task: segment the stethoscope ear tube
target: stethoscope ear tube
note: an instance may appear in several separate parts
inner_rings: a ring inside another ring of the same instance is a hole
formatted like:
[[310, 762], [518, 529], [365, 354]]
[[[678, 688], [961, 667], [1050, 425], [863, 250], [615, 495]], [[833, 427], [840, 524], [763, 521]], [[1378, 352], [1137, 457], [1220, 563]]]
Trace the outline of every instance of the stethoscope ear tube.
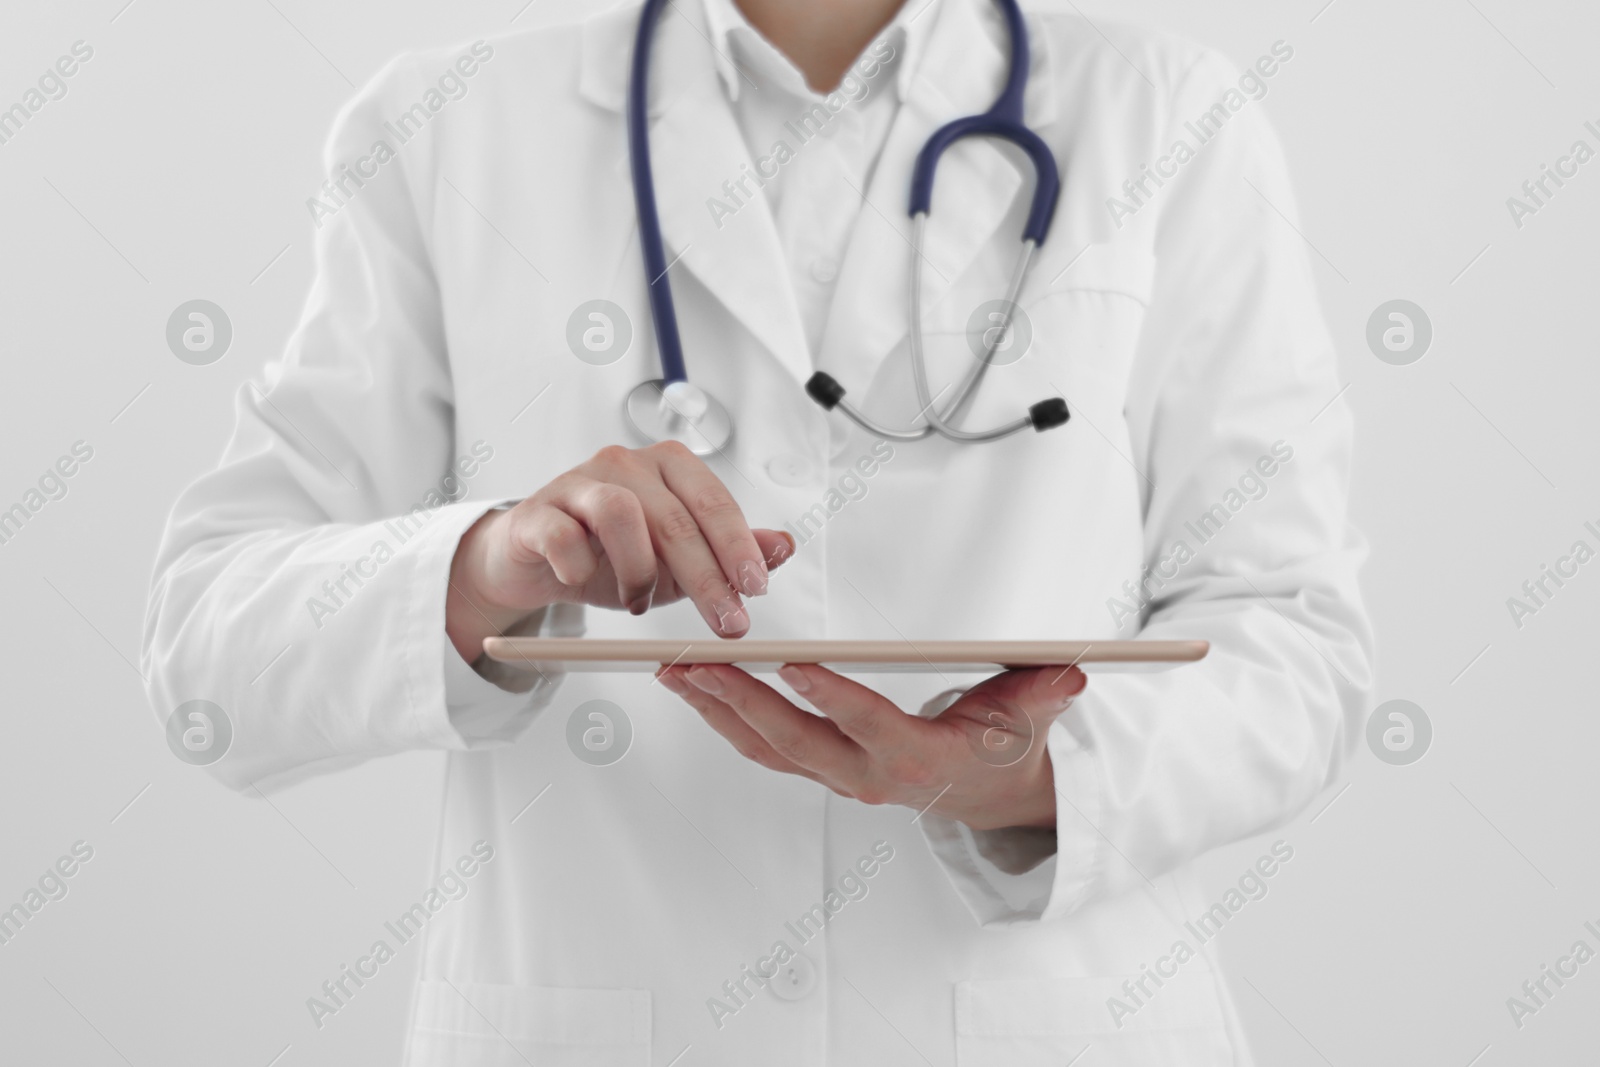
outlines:
[[[877, 426], [844, 401], [846, 390], [837, 380], [825, 372], [818, 371], [806, 382], [805, 391], [824, 410], [840, 410], [864, 429], [880, 436], [903, 440], [919, 439], [928, 435], [933, 428], [930, 423], [915, 431], [897, 431]], [[1036, 403], [1028, 409], [1027, 423], [1038, 433], [1063, 425], [1070, 419], [1070, 413], [1067, 402], [1062, 397], [1051, 397]]]
[[[1024, 122], [1024, 98], [1030, 63], [1030, 50], [1025, 24], [1016, 0], [997, 0], [1011, 43], [1011, 59], [1006, 84], [988, 112], [955, 120], [936, 130], [919, 153], [913, 167], [909, 206], [913, 224], [908, 329], [912, 375], [925, 424], [914, 430], [895, 430], [876, 424], [844, 399], [845, 389], [829, 375], [818, 371], [806, 384], [807, 393], [826, 410], [838, 410], [867, 431], [891, 439], [916, 440], [935, 432], [953, 441], [975, 443], [1002, 439], [1029, 427], [1041, 432], [1066, 424], [1070, 415], [1065, 399], [1053, 396], [1032, 405], [1025, 416], [988, 431], [964, 431], [955, 425], [993, 361], [996, 348], [1011, 326], [1011, 315], [1032, 265], [1035, 250], [1047, 235], [1059, 199], [1060, 175], [1050, 148]], [[1027, 156], [1035, 173], [1035, 188], [1022, 236], [1023, 246], [1014, 270], [1005, 303], [1007, 315], [979, 360], [956, 389], [954, 397], [940, 410], [938, 397], [930, 395], [921, 328], [921, 283], [922, 249], [931, 206], [938, 164], [944, 152], [957, 141], [972, 136], [992, 137], [1011, 142]]]

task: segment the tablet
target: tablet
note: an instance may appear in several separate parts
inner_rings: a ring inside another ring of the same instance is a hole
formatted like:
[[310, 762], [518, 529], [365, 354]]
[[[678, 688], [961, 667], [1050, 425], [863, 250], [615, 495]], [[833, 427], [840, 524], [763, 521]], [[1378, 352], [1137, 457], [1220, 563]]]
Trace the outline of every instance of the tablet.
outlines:
[[1204, 658], [1210, 645], [1204, 640], [1004, 641], [691, 640], [632, 640], [565, 638], [490, 637], [483, 642], [486, 655], [499, 662], [530, 670], [551, 667], [573, 673], [656, 671], [662, 664], [736, 664], [747, 670], [768, 673], [787, 663], [822, 664], [843, 673], [992, 674], [1007, 668], [1079, 666], [1090, 672], [1162, 670]]

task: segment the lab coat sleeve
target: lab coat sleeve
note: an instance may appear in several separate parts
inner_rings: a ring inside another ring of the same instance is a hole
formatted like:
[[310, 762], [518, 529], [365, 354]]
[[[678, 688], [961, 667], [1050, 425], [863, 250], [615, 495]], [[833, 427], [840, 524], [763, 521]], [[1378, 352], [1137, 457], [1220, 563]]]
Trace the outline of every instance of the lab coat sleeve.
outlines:
[[[1280, 146], [1258, 102], [1248, 102], [1196, 156], [1114, 240], [1147, 241], [1158, 259], [1155, 285], [1131, 371], [1124, 410], [1133, 462], [1141, 476], [1144, 516], [1144, 592], [1106, 609], [1127, 618], [1117, 637], [1209, 640], [1208, 658], [1162, 674], [1092, 674], [1087, 689], [1047, 734], [1057, 791], [1056, 853], [1047, 859], [1014, 831], [975, 833], [962, 825], [924, 819], [925, 831], [973, 914], [985, 924], [1061, 918], [1107, 895], [1141, 889], [1208, 850], [1282, 825], [1336, 779], [1360, 732], [1371, 678], [1372, 639], [1356, 582], [1365, 542], [1347, 526], [1346, 501], [1351, 462], [1351, 419], [1341, 393], [1336, 354], [1323, 317]], [[1191, 67], [1174, 96], [1173, 123], [1203, 114], [1237, 85], [1237, 68], [1208, 55]]]
[[[169, 516], [153, 574], [141, 658], [152, 708], [163, 724], [179, 703], [202, 698], [220, 707], [232, 725], [231, 747], [208, 769], [233, 789], [336, 769], [376, 756], [416, 748], [464, 749], [509, 740], [519, 733], [559, 679], [533, 676], [522, 685], [496, 684], [465, 663], [444, 637], [444, 609], [451, 563], [459, 538], [496, 500], [471, 500], [472, 478], [495, 460], [494, 441], [455, 442], [452, 381], [436, 285], [416, 194], [431, 146], [424, 133], [397, 149], [382, 124], [423, 94], [411, 64], [397, 59], [341, 111], [327, 146], [326, 171], [377, 170], [345, 196], [320, 195], [314, 288], [282, 358], [237, 392], [235, 428], [219, 465], [186, 488]], [[529, 619], [526, 633], [561, 620], [562, 611]], [[373, 156], [379, 140], [388, 141], [395, 155], [379, 164]]]

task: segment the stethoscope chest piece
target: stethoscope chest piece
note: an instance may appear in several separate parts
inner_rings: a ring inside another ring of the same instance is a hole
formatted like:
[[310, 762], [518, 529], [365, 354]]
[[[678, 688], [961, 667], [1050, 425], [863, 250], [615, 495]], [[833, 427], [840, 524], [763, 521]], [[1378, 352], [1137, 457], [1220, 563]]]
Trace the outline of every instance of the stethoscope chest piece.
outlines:
[[637, 433], [648, 442], [679, 441], [697, 456], [706, 456], [723, 451], [731, 439], [734, 426], [727, 411], [712, 395], [687, 382], [666, 383], [661, 379], [643, 381], [629, 393], [625, 405], [628, 418]]

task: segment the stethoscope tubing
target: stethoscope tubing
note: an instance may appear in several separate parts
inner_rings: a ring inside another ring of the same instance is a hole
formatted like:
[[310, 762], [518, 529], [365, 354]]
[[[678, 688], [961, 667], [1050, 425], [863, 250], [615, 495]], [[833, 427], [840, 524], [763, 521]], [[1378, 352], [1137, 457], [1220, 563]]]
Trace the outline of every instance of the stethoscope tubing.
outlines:
[[[1030, 427], [1043, 431], [1068, 421], [1065, 401], [1053, 397], [1031, 406], [1027, 415], [989, 430], [969, 431], [956, 427], [993, 360], [999, 343], [1007, 336], [1037, 248], [1047, 236], [1059, 197], [1061, 179], [1049, 146], [1024, 123], [1024, 99], [1031, 62], [1028, 35], [1017, 0], [995, 0], [1007, 25], [1011, 52], [1005, 87], [987, 112], [954, 120], [935, 131], [918, 154], [911, 173], [910, 210], [913, 226], [908, 329], [911, 367], [923, 425], [903, 430], [880, 425], [844, 399], [844, 389], [828, 375], [818, 371], [806, 385], [807, 393], [827, 410], [837, 409], [866, 431], [891, 440], [915, 441], [937, 433], [953, 441], [974, 443], [998, 440]], [[988, 331], [983, 353], [941, 411], [929, 387], [921, 324], [923, 250], [938, 164], [944, 152], [956, 142], [972, 135], [1009, 141], [1027, 156], [1036, 175], [1020, 253], [1009, 284], [1000, 328]], [[655, 194], [649, 147], [648, 85], [650, 45], [661, 8], [671, 0], [644, 0], [636, 35], [626, 108], [630, 166], [649, 298], [665, 385], [688, 381]]]
[[632, 58], [626, 113], [630, 171], [638, 218], [638, 229], [647, 282], [647, 289], [660, 357], [664, 383], [686, 381], [687, 377], [659, 216], [650, 156], [648, 98], [650, 46], [661, 8], [671, 0], [645, 0], [640, 16]]

